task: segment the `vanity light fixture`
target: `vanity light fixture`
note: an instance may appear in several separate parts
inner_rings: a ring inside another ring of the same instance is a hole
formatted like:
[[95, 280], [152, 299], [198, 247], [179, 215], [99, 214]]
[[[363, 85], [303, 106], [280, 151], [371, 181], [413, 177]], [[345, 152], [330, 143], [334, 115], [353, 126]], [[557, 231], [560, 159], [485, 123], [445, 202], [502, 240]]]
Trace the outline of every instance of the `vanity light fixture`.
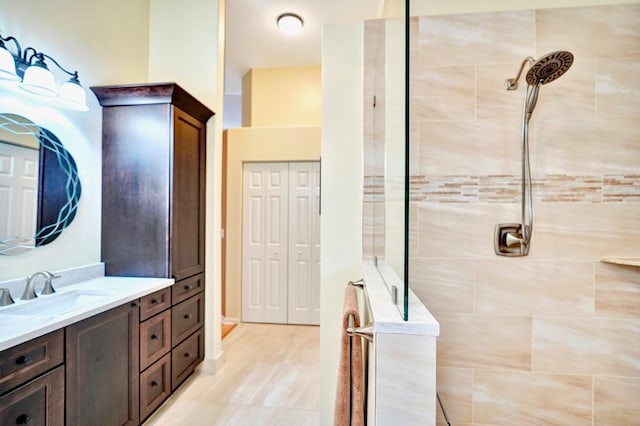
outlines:
[[277, 24], [280, 30], [284, 33], [288, 35], [292, 35], [296, 34], [300, 32], [304, 24], [302, 18], [298, 15], [291, 13], [285, 13], [278, 16], [277, 20]]
[[[79, 81], [77, 71], [71, 72], [61, 66], [53, 57], [29, 47], [23, 50], [17, 39], [11, 36], [5, 38], [0, 35], [0, 80], [13, 81], [19, 81], [19, 88], [42, 97], [54, 99], [56, 103], [64, 107], [80, 111], [89, 111], [86, 102], [86, 93]], [[70, 76], [69, 80], [62, 84], [58, 90], [56, 86], [55, 78], [45, 61], [49, 61], [56, 65], [60, 70]], [[4, 44], [10, 41], [14, 42], [16, 49], [16, 53], [11, 53]]]

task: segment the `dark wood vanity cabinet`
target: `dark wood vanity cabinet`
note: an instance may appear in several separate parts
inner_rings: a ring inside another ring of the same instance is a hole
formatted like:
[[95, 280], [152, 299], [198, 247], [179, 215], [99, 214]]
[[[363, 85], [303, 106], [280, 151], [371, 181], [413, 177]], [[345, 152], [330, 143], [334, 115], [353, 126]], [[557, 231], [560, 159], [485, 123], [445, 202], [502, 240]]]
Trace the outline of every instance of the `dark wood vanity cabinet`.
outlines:
[[139, 424], [139, 309], [137, 301], [110, 310], [66, 327], [66, 425], [116, 426]]
[[47, 425], [51, 426], [64, 425], [65, 395], [65, 379], [63, 362], [64, 358], [64, 335], [63, 330], [59, 330], [0, 352], [0, 425]]
[[191, 374], [204, 358], [204, 293], [203, 285], [204, 273], [178, 282], [170, 287], [141, 298], [140, 310], [140, 421], [144, 420], [165, 401], [168, 396]]

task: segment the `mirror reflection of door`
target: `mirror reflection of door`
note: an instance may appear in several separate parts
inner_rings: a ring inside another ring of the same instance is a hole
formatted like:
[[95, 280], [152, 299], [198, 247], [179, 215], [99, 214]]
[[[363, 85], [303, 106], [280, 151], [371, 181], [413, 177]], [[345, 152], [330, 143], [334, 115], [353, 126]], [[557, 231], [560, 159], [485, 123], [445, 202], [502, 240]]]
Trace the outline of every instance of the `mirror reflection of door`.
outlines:
[[35, 235], [37, 223], [39, 159], [39, 143], [31, 136], [27, 138], [14, 137], [11, 143], [0, 141], [0, 240], [16, 238]]

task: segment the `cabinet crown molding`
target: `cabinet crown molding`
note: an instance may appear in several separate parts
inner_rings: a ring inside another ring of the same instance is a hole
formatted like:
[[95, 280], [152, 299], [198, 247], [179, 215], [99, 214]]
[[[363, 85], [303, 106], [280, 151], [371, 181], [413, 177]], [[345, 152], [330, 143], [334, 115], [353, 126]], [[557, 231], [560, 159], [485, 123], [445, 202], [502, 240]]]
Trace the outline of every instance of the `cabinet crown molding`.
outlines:
[[213, 111], [186, 91], [176, 83], [172, 82], [164, 83], [128, 84], [123, 85], [101, 86], [92, 86], [91, 89], [95, 94], [101, 106], [105, 107], [120, 106], [162, 104], [171, 104], [189, 113], [199, 120], [206, 123], [209, 118], [215, 114]]

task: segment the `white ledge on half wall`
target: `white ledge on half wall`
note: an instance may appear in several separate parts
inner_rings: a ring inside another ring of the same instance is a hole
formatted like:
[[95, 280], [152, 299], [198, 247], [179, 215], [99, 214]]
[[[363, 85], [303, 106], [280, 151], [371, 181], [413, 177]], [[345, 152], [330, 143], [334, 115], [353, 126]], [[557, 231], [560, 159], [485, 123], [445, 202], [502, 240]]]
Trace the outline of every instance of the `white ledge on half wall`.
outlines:
[[637, 258], [632, 258], [610, 257], [605, 257], [600, 259], [601, 262], [620, 265], [640, 267], [640, 258], [636, 257]]
[[[374, 333], [389, 334], [404, 334], [428, 336], [438, 336], [440, 330], [438, 322], [412, 291], [409, 289], [409, 310], [408, 321], [404, 321], [398, 306], [392, 303], [390, 292], [377, 267], [371, 261], [363, 261], [362, 270], [365, 287], [373, 320]], [[395, 274], [388, 266], [383, 273], [387, 274]], [[394, 282], [400, 282], [396, 278]]]

